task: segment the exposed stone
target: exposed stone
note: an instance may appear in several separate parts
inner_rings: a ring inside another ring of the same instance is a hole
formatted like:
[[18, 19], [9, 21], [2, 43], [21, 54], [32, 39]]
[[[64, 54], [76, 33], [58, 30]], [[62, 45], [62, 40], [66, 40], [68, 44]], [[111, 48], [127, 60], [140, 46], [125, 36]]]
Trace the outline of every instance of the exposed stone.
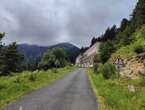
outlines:
[[135, 93], [136, 91], [134, 85], [128, 85], [128, 88], [129, 92]]
[[129, 78], [130, 79], [137, 79], [138, 78], [140, 74], [145, 74], [145, 62], [144, 64], [145, 60], [145, 54], [140, 54], [136, 56], [134, 56], [129, 59], [124, 60], [125, 62], [125, 67], [122, 68], [120, 72], [120, 75], [124, 77], [125, 76]]
[[87, 50], [82, 54], [79, 55], [76, 59], [76, 66], [83, 67], [93, 67], [94, 63], [94, 59], [97, 54], [99, 54], [99, 47], [101, 43], [99, 42], [96, 43]]

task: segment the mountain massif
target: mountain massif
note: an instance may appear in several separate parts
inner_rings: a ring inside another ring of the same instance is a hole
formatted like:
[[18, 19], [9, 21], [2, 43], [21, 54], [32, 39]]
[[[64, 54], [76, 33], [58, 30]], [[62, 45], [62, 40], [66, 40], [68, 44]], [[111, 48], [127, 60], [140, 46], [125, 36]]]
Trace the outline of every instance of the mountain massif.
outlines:
[[72, 62], [74, 62], [75, 58], [78, 54], [80, 49], [76, 46], [70, 43], [60, 43], [55, 45], [49, 46], [41, 46], [35, 45], [23, 44], [19, 44], [17, 48], [18, 48], [18, 51], [22, 54], [24, 54], [25, 60], [28, 62], [32, 62], [40, 59], [45, 52], [49, 49], [58, 48], [62, 48], [68, 53], [71, 58]]

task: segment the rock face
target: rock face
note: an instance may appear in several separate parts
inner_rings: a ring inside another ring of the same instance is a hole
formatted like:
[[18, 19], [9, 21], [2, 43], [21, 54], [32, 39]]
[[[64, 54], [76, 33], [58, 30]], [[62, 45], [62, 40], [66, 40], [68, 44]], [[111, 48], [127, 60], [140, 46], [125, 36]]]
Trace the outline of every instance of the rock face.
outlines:
[[124, 66], [120, 72], [121, 76], [124, 76], [129, 78], [130, 79], [136, 79], [140, 76], [138, 75], [145, 74], [145, 53], [141, 54], [140, 54], [129, 59], [126, 59], [125, 62], [125, 68]]
[[99, 47], [101, 43], [100, 42], [96, 42], [93, 46], [90, 47], [87, 51], [80, 55], [76, 58], [76, 66], [83, 67], [93, 67], [95, 55], [99, 53]]

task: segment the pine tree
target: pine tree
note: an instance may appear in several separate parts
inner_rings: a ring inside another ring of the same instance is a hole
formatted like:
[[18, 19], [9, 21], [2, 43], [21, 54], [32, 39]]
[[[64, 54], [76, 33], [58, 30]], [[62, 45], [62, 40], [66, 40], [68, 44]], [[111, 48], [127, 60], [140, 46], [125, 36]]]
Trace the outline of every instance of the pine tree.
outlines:
[[121, 24], [119, 30], [119, 31], [123, 32], [129, 24], [129, 22], [125, 17], [121, 22]]
[[2, 39], [4, 38], [5, 34], [6, 33], [0, 33], [0, 75], [3, 73], [4, 69], [6, 66], [4, 62], [4, 47], [2, 43]]
[[117, 31], [116, 25], [113, 25], [110, 29], [109, 26], [102, 37], [102, 40], [105, 41], [112, 40], [116, 37]]
[[139, 0], [136, 6], [136, 7], [133, 12], [132, 16], [132, 20], [130, 21], [132, 21], [132, 25], [136, 26], [134, 27], [136, 28], [140, 28], [141, 25], [145, 24], [145, 0]]
[[5, 55], [5, 60], [4, 58], [6, 66], [6, 70], [4, 71], [9, 72], [18, 72], [19, 71], [21, 66], [21, 62], [22, 62], [24, 58], [23, 57], [17, 50], [17, 46], [15, 42], [11, 44], [7, 47], [6, 48], [4, 55]]
[[97, 40], [96, 39], [94, 36], [91, 41], [91, 43], [90, 47], [95, 44]]
[[2, 43], [2, 39], [3, 39], [5, 35], [4, 31], [3, 33], [0, 33], [0, 53], [1, 55], [3, 44]]
[[101, 61], [103, 64], [107, 62], [111, 55], [115, 50], [113, 43], [114, 42], [108, 41], [106, 42], [101, 44], [100, 48], [99, 52], [100, 50], [100, 57]]

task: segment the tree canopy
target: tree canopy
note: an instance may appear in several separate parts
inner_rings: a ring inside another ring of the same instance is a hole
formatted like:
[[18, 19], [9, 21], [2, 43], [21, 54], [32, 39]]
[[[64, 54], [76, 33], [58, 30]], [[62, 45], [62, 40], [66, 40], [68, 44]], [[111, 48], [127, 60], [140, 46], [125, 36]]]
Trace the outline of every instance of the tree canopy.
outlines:
[[55, 49], [50, 49], [44, 54], [42, 59], [39, 65], [39, 67], [44, 69], [47, 70], [48, 68], [57, 67], [64, 67], [67, 63], [67, 54], [64, 49], [60, 48], [53, 48]]
[[0, 44], [1, 42], [0, 49], [0, 75], [5, 75], [11, 72], [17, 72], [21, 70], [21, 66], [23, 59], [23, 55], [20, 54], [17, 50], [17, 44], [15, 42], [7, 46], [3, 45], [1, 40], [2, 40], [3, 37], [4, 39], [5, 33], [0, 33]]

